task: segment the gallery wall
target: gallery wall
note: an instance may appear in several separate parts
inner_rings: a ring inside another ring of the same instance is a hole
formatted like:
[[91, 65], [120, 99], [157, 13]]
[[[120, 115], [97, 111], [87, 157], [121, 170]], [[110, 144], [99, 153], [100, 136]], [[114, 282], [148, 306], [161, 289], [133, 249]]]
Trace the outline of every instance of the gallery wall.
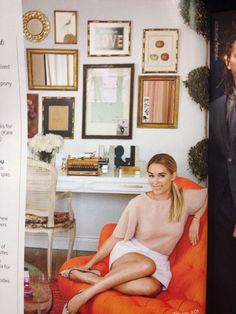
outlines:
[[[188, 72], [197, 67], [205, 65], [205, 40], [184, 24], [179, 12], [177, 0], [137, 0], [122, 0], [118, 1], [112, 0], [71, 0], [67, 1], [57, 0], [23, 0], [23, 13], [32, 10], [40, 10], [50, 19], [50, 32], [46, 39], [38, 43], [33, 43], [25, 39], [25, 48], [66, 49], [78, 49], [79, 58], [78, 73], [78, 91], [27, 91], [39, 94], [39, 132], [42, 128], [42, 112], [41, 108], [42, 96], [65, 97], [75, 97], [75, 112], [74, 139], [66, 140], [62, 149], [57, 156], [57, 164], [61, 164], [61, 159], [69, 154], [76, 154], [91, 151], [97, 151], [99, 143], [104, 145], [107, 152], [110, 145], [123, 145], [128, 155], [130, 145], [136, 145], [138, 149], [138, 159], [146, 161], [154, 154], [158, 152], [166, 152], [171, 154], [177, 159], [179, 175], [194, 178], [189, 171], [187, 161], [187, 155], [190, 147], [194, 145], [204, 137], [204, 114], [196, 103], [192, 101], [182, 81], [186, 79]], [[137, 128], [138, 89], [138, 76], [142, 74], [142, 49], [143, 31], [147, 28], [179, 28], [178, 72], [172, 75], [180, 75], [179, 107], [178, 128], [174, 129], [148, 128]], [[135, 63], [133, 110], [133, 135], [131, 140], [103, 139], [82, 139], [83, 70], [83, 64], [108, 64], [111, 63]], [[87, 48], [87, 20], [131, 20], [131, 55], [124, 57], [88, 57]], [[78, 12], [78, 44], [54, 44], [54, 10], [74, 10]]]

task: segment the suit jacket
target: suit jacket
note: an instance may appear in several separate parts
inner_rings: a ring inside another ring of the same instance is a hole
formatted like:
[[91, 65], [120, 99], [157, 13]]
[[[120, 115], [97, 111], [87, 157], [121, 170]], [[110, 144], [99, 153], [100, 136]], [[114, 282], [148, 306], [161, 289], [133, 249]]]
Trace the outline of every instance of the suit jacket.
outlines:
[[209, 113], [209, 176], [210, 190], [213, 186], [213, 191], [216, 203], [222, 201], [222, 197], [226, 191], [228, 186], [229, 193], [231, 192], [233, 200], [234, 205], [233, 214], [236, 219], [236, 129], [231, 142], [229, 138], [228, 126], [226, 120], [227, 107], [226, 104], [227, 99], [225, 95], [216, 99], [210, 104]]

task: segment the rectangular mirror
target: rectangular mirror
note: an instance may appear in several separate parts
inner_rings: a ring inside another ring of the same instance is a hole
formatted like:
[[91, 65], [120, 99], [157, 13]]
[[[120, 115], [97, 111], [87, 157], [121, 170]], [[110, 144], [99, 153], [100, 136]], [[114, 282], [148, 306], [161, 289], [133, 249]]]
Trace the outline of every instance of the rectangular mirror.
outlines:
[[139, 86], [138, 109], [138, 127], [147, 128], [178, 128], [178, 112], [179, 90], [179, 76], [139, 76]]
[[78, 90], [78, 50], [50, 49], [27, 49], [27, 57], [28, 79], [29, 90]]
[[133, 90], [134, 68], [134, 64], [90, 64], [88, 65], [84, 65], [84, 77], [83, 100], [83, 115], [82, 138], [94, 138], [127, 139], [132, 138], [132, 108]]

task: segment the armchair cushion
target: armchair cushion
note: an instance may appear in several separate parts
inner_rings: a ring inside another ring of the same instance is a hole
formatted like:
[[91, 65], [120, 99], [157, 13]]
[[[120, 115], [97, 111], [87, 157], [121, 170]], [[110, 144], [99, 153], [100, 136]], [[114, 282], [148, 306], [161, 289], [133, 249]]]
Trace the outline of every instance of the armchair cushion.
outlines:
[[[45, 217], [31, 214], [26, 214], [25, 217], [25, 225], [27, 229], [27, 227], [36, 228], [47, 228], [48, 218], [49, 217]], [[54, 227], [66, 227], [68, 224], [68, 226], [72, 224], [74, 220], [72, 219], [71, 218], [69, 212], [55, 212], [54, 215]]]
[[[191, 246], [188, 236], [188, 231], [192, 218], [189, 218], [183, 235], [170, 257], [171, 268], [173, 276], [167, 291], [163, 291], [154, 298], [143, 297], [139, 296], [127, 296], [113, 290], [107, 291], [96, 296], [80, 309], [81, 314], [169, 314], [192, 313], [202, 314], [205, 313], [206, 275], [206, 260], [207, 238], [207, 213], [201, 218], [200, 239], [196, 246]], [[88, 284], [71, 281], [58, 275], [58, 284], [62, 294], [66, 299], [70, 299], [79, 290], [88, 286]], [[86, 263], [92, 256], [76, 257], [66, 262], [62, 265], [61, 270]], [[103, 227], [100, 235], [98, 248], [110, 236], [116, 224], [108, 224]], [[188, 179], [182, 178], [177, 178], [176, 183], [185, 189], [200, 189], [201, 186]], [[103, 275], [108, 272], [108, 256], [103, 261], [94, 266], [99, 269]]]

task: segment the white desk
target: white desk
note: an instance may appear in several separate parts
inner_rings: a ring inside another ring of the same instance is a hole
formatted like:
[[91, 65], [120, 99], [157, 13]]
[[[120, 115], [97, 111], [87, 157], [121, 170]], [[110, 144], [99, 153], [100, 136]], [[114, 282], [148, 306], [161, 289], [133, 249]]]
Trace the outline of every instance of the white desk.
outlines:
[[[58, 171], [57, 192], [69, 191], [73, 193], [73, 206], [75, 213], [77, 224], [77, 233], [74, 247], [81, 250], [96, 251], [100, 230], [107, 223], [116, 223], [130, 199], [137, 195], [150, 190], [146, 174], [139, 176], [132, 176], [132, 175], [120, 177], [110, 173], [97, 176], [72, 176], [63, 175]], [[67, 248], [67, 242], [64, 243], [62, 238], [55, 238], [55, 247], [60, 248]]]
[[138, 176], [134, 175], [124, 176], [120, 177], [110, 173], [97, 176], [72, 176], [62, 175], [61, 176], [59, 172], [57, 186], [57, 191], [66, 191], [82, 193], [93, 193], [126, 194], [139, 194], [146, 191], [150, 190], [148, 182], [147, 177], [143, 175]]

